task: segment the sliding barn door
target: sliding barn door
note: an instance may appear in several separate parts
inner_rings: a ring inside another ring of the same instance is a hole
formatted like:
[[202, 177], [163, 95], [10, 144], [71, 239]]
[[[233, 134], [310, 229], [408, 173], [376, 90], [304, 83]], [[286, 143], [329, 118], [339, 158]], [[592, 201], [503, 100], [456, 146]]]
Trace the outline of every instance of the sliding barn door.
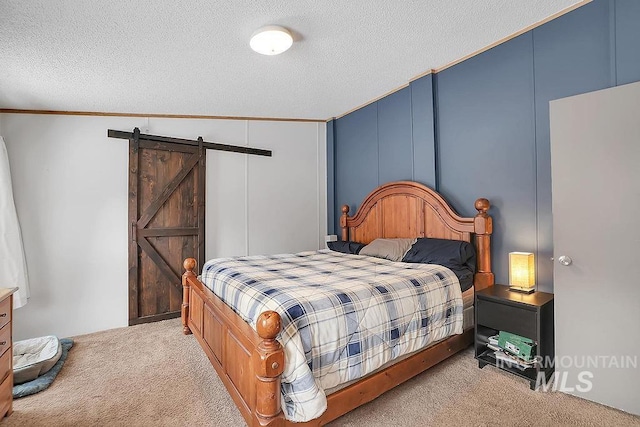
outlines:
[[204, 260], [204, 230], [205, 152], [202, 147], [156, 142], [139, 139], [137, 132], [130, 141], [129, 208], [129, 325], [166, 319], [180, 316], [182, 297], [181, 277], [183, 260], [188, 257], [197, 257], [200, 266]]

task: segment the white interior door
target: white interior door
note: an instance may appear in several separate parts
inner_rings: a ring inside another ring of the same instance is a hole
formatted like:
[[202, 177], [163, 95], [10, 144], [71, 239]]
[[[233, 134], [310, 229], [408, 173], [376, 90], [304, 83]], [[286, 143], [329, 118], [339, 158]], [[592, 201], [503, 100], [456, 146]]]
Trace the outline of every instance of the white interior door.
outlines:
[[[556, 388], [562, 391], [636, 414], [640, 412], [640, 83], [627, 85], [554, 101], [550, 103], [554, 249], [555, 258], [554, 277], [555, 308]], [[562, 261], [573, 261], [566, 267], [558, 262], [563, 255]]]

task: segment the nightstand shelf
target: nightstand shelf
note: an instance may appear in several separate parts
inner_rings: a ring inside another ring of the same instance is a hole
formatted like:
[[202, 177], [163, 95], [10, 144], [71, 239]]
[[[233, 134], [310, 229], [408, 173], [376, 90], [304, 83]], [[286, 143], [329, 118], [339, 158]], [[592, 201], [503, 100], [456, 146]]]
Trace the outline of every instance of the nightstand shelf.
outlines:
[[[501, 366], [500, 369], [504, 370], [520, 377], [534, 383], [537, 379], [538, 370], [534, 368], [529, 368], [522, 370], [518, 368], [514, 367], [505, 366]], [[479, 367], [481, 368], [488, 365], [496, 366], [498, 362], [493, 355], [494, 351], [487, 348], [483, 353], [476, 357], [479, 362]]]
[[[550, 378], [554, 371], [553, 363], [554, 351], [553, 294], [538, 292], [531, 294], [523, 294], [510, 291], [507, 286], [495, 285], [476, 293], [475, 312], [475, 357], [478, 361], [479, 368], [491, 365], [520, 377], [528, 380], [532, 389], [536, 388], [539, 373], [543, 373], [546, 381]], [[507, 331], [533, 340], [537, 343], [536, 356], [542, 363], [529, 368], [523, 369], [503, 363], [494, 356], [493, 351], [487, 347], [489, 337], [498, 334], [499, 331]]]

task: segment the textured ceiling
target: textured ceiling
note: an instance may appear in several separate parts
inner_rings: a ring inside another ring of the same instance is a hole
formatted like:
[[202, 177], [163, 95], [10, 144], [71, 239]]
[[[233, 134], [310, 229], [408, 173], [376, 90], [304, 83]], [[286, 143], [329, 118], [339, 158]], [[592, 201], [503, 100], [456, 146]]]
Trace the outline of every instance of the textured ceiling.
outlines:
[[[578, 2], [574, 0], [483, 1], [471, 0], [352, 1], [338, 0], [313, 1], [215, 0], [155, 1], [1, 0], [0, 5], [0, 108], [83, 111], [302, 118], [325, 119], [339, 115], [409, 82], [414, 77], [430, 69], [441, 67], [518, 31]], [[262, 56], [249, 49], [249, 38], [256, 29], [269, 24], [283, 25], [293, 31], [296, 42], [290, 50], [279, 56]]]

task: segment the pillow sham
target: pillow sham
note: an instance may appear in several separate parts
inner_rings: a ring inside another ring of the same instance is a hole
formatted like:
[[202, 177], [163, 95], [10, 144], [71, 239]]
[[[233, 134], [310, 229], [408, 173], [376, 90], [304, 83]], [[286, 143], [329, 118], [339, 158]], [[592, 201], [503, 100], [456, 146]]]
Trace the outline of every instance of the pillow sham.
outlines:
[[416, 239], [401, 238], [389, 239], [379, 238], [374, 240], [363, 248], [362, 249], [359, 254], [364, 255], [387, 259], [393, 261], [401, 261], [407, 252], [416, 241]]
[[459, 281], [462, 293], [464, 292], [473, 286], [474, 274], [476, 273], [471, 268], [465, 267], [459, 269], [448, 267], [457, 277]]
[[463, 292], [471, 286], [473, 282], [473, 276], [476, 270], [476, 255], [474, 245], [464, 241], [429, 238], [419, 238], [406, 253], [402, 260], [403, 262], [437, 264], [444, 266], [452, 270], [460, 280], [461, 288]]
[[331, 242], [327, 242], [327, 247], [332, 250], [338, 252], [349, 254], [358, 254], [363, 247], [365, 247], [365, 244], [349, 241], [333, 241]]

